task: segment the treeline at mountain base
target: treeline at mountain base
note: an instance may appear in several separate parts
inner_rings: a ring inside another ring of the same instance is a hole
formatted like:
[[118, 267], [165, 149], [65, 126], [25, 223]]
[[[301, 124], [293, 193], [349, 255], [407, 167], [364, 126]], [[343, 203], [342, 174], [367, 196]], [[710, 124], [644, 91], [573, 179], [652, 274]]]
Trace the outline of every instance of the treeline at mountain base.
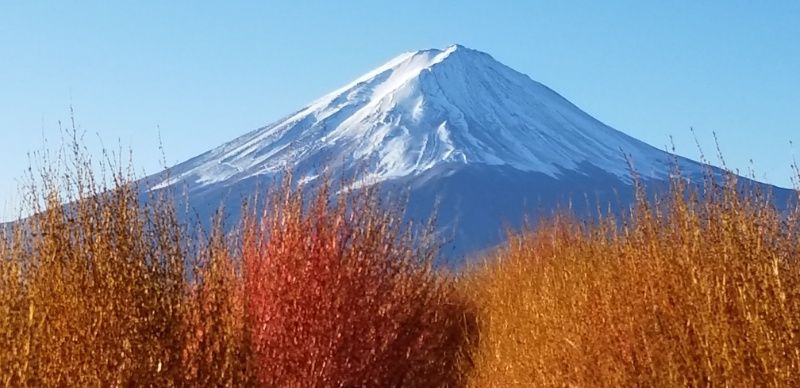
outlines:
[[0, 243], [0, 383], [4, 386], [108, 386], [425, 387], [630, 386], [800, 386], [800, 209], [777, 210], [767, 194], [738, 190], [733, 173], [721, 180], [710, 175], [700, 189], [676, 178], [670, 192], [656, 200], [642, 194], [626, 216], [583, 221], [566, 214], [546, 219], [520, 233], [510, 233], [507, 243], [456, 273], [433, 265], [437, 244], [429, 228], [404, 224], [401, 209], [382, 203], [374, 190], [350, 191], [327, 184], [310, 191], [292, 185], [290, 176], [252, 200], [232, 227], [224, 227], [222, 210], [210, 231], [180, 222], [172, 193], [143, 200], [131, 171], [111, 164], [98, 169], [76, 145], [67, 162], [43, 163], [23, 191], [30, 216], [4, 229]]

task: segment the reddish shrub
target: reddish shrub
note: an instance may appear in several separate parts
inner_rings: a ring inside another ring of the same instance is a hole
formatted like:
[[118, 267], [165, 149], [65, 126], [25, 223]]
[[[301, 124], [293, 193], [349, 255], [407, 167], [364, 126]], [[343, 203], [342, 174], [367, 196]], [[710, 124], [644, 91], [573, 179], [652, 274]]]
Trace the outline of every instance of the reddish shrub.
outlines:
[[374, 192], [348, 193], [343, 191], [331, 202], [328, 183], [307, 202], [302, 189], [292, 190], [287, 179], [279, 191], [271, 196], [265, 214], [259, 219], [251, 218], [245, 222], [244, 261], [246, 309], [259, 383], [269, 386], [453, 386], [462, 385], [465, 350], [473, 319], [470, 311], [458, 296], [450, 280], [433, 272], [429, 266], [432, 251], [413, 246], [412, 236], [396, 212], [380, 210]]

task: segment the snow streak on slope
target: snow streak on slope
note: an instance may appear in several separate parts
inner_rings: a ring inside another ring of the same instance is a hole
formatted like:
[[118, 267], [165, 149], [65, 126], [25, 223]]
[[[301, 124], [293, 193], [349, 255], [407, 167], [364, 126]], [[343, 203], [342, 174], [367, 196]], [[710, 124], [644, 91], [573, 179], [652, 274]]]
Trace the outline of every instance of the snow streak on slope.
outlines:
[[342, 171], [367, 170], [370, 183], [421, 174], [439, 164], [473, 164], [506, 166], [523, 171], [539, 172], [555, 177], [589, 163], [626, 181], [631, 179], [625, 155], [629, 155], [641, 175], [647, 178], [663, 178], [668, 171], [669, 155], [609, 127], [593, 118], [547, 87], [500, 63], [484, 53], [456, 45], [441, 50], [435, 49], [405, 53], [282, 120], [252, 132], [176, 167], [171, 182], [162, 182], [159, 187], [181, 180], [195, 187], [234, 182], [250, 177], [275, 173], [288, 166], [307, 181], [314, 180], [322, 166]]

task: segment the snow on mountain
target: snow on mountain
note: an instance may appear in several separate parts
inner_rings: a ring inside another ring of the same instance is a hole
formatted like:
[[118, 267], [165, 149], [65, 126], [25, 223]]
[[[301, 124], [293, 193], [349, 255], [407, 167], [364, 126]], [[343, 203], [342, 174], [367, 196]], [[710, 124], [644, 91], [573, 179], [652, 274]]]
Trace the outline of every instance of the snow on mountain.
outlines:
[[171, 182], [160, 182], [155, 188], [181, 181], [198, 188], [211, 185], [228, 184], [248, 178], [273, 174], [290, 165], [308, 182], [319, 176], [321, 167], [349, 170], [360, 168], [367, 171], [366, 180], [374, 183], [416, 175], [443, 164], [474, 164], [510, 167], [521, 171], [538, 172], [554, 177], [588, 163], [624, 180], [631, 181], [626, 154], [644, 177], [663, 178], [668, 170], [669, 155], [599, 122], [547, 87], [493, 59], [490, 55], [458, 45], [443, 48], [404, 53], [347, 85], [321, 98], [282, 120], [251, 132], [220, 147], [176, 167]]
[[439, 234], [450, 243], [443, 255], [449, 259], [460, 258], [501, 242], [507, 227], [516, 228], [559, 207], [570, 206], [575, 214], [595, 215], [598, 207], [610, 204], [624, 210], [634, 199], [629, 160], [650, 189], [664, 188], [675, 162], [690, 179], [702, 175], [703, 165], [659, 150], [601, 123], [547, 87], [493, 59], [490, 55], [454, 44], [444, 50], [434, 49], [405, 53], [283, 119], [249, 133], [171, 169], [169, 181], [150, 178], [149, 188], [158, 189], [177, 183], [188, 196], [189, 206], [205, 220], [222, 204], [234, 218], [243, 199], [289, 167], [299, 182], [311, 184], [328, 169], [336, 176], [363, 176], [358, 185], [379, 183], [388, 196], [401, 191], [408, 195], [406, 218], [423, 222], [436, 212]]

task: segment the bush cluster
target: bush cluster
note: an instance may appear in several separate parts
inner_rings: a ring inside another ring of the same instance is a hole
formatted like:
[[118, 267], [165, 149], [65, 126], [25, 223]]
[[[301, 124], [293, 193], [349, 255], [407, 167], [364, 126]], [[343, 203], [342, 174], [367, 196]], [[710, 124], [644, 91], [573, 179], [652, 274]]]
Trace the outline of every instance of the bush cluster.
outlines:
[[94, 179], [92, 164], [77, 147], [73, 159], [60, 171], [47, 167], [28, 189], [28, 200], [34, 215], [4, 229], [0, 241], [0, 384], [4, 386], [258, 386], [313, 387], [376, 386], [463, 386], [469, 346], [476, 327], [473, 307], [459, 295], [453, 278], [431, 268], [435, 250], [403, 223], [401, 214], [380, 205], [375, 191], [341, 191], [332, 195], [330, 183], [307, 195], [288, 178], [271, 190], [263, 204], [255, 204], [240, 225], [228, 233], [218, 222], [206, 239], [181, 224], [169, 195], [141, 201], [141, 191], [129, 171], [114, 169], [109, 179]]
[[144, 200], [131, 171], [107, 166], [110, 176], [95, 177], [93, 165], [75, 145], [73, 158], [59, 170], [48, 163], [25, 190], [31, 216], [0, 230], [0, 386], [233, 386], [330, 387], [697, 386], [702, 385], [799, 386], [800, 380], [800, 209], [777, 211], [768, 195], [738, 189], [733, 174], [720, 186], [712, 176], [700, 191], [676, 179], [668, 197], [655, 201], [642, 194], [629, 214], [586, 223], [568, 215], [553, 217], [522, 233], [509, 235], [508, 242], [457, 275], [432, 266], [437, 253], [429, 235], [404, 223], [401, 211], [382, 205], [375, 190], [352, 191], [326, 183], [312, 190], [293, 186], [290, 173], [259, 202], [247, 206], [237, 227], [229, 231], [218, 222], [207, 235], [181, 223], [169, 193]]

